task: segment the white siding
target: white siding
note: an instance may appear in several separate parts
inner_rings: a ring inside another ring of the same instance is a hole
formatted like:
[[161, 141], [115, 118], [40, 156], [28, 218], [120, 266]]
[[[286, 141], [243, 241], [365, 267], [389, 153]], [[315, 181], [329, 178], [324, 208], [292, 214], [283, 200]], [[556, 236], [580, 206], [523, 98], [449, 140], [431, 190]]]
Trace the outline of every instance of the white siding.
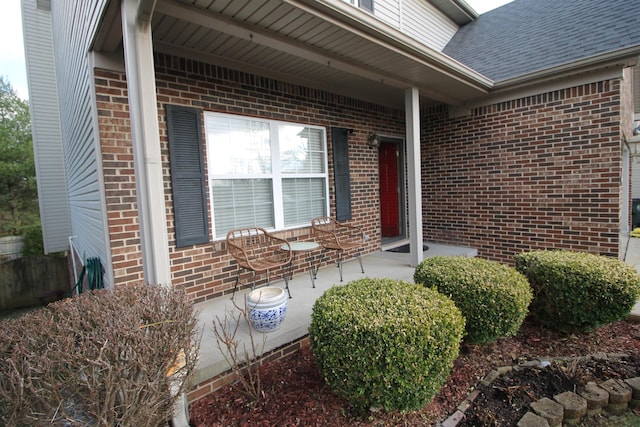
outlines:
[[400, 6], [400, 0], [374, 0], [374, 15], [389, 25], [397, 29], [401, 29]]
[[92, 98], [93, 85], [91, 79], [92, 74], [89, 65], [89, 44], [96, 29], [102, 10], [105, 6], [106, 0], [53, 0], [51, 6], [51, 12], [57, 80], [59, 92], [59, 107], [64, 148], [68, 196], [74, 246], [83, 261], [90, 257], [99, 257], [106, 271], [105, 280], [107, 284], [113, 283], [107, 230], [106, 213], [102, 180], [101, 163], [96, 132], [94, 105]]
[[[389, 25], [399, 30], [401, 25], [400, 18], [400, 0], [374, 0], [374, 16]], [[358, 0], [342, 0], [346, 3], [353, 5], [354, 7], [358, 7]]]
[[401, 4], [401, 20], [402, 24], [401, 31], [430, 47], [438, 51], [443, 49], [459, 28], [456, 24], [445, 15], [425, 0], [400, 0]]
[[[449, 18], [442, 12], [426, 0], [374, 0], [374, 15], [380, 20], [433, 49], [439, 51], [443, 49], [459, 28], [457, 24]], [[342, 0], [357, 7], [359, 0]]]
[[71, 226], [69, 206], [66, 189], [63, 149], [58, 108], [57, 90], [50, 17], [49, 11], [36, 8], [36, 0], [23, 0], [22, 7], [25, 56], [27, 65], [33, 141], [37, 179], [40, 211], [43, 233], [44, 248], [46, 253], [57, 252], [67, 250], [69, 245], [68, 237], [71, 233]]

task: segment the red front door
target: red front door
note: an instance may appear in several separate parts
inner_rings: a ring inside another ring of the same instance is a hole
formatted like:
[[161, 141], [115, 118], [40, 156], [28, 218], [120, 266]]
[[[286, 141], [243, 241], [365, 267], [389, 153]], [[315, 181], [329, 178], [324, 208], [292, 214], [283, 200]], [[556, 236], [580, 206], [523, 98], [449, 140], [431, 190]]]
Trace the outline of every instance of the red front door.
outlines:
[[397, 144], [389, 142], [382, 142], [379, 148], [379, 174], [380, 196], [381, 228], [382, 237], [395, 237], [400, 234], [399, 219], [399, 190], [398, 167], [398, 148]]

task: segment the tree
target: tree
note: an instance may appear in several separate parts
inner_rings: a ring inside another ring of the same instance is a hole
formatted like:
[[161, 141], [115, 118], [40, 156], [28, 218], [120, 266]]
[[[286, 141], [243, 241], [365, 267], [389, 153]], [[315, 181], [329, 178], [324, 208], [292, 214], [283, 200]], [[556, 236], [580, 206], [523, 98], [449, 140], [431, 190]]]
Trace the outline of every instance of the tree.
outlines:
[[0, 75], [0, 236], [9, 235], [21, 235], [27, 227], [38, 224], [39, 220], [35, 167], [30, 124], [29, 107], [27, 102], [19, 98], [9, 81]]

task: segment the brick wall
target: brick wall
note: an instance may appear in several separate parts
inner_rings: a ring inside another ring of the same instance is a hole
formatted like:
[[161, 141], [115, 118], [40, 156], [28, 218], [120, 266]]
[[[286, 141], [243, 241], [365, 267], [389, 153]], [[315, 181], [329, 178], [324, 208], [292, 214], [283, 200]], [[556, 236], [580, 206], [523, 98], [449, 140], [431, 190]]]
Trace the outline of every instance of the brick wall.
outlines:
[[[350, 223], [361, 226], [370, 237], [367, 252], [378, 250], [380, 246], [377, 170], [377, 151], [368, 147], [367, 136], [372, 131], [389, 135], [404, 136], [404, 112], [320, 90], [316, 90], [164, 54], [156, 54], [156, 79], [159, 108], [160, 140], [163, 156], [163, 164], [169, 246], [173, 284], [186, 290], [195, 302], [207, 300], [232, 291], [237, 270], [227, 253], [224, 243], [220, 241], [184, 248], [175, 248], [175, 241], [169, 159], [164, 104], [193, 106], [203, 110], [236, 114], [291, 122], [325, 126], [328, 140], [329, 174], [330, 190], [333, 186], [331, 126], [355, 129], [349, 140], [353, 219]], [[96, 89], [111, 244], [114, 251], [114, 276], [117, 285], [143, 281], [142, 273], [131, 138], [127, 104], [126, 81], [124, 73], [96, 70]], [[284, 232], [280, 235], [288, 239], [303, 238], [310, 231], [306, 228]], [[335, 214], [335, 195], [330, 191], [330, 203], [331, 215]], [[249, 275], [245, 275], [242, 279], [246, 284]]]
[[96, 98], [100, 141], [101, 147], [109, 234], [114, 272], [114, 285], [143, 282], [142, 260], [136, 194], [136, 189], [133, 160], [133, 148], [131, 144], [131, 132], [126, 84], [122, 73], [95, 70]]
[[[450, 118], [446, 107], [422, 108], [423, 223], [425, 240], [477, 247], [481, 256], [511, 264], [514, 254], [531, 249], [566, 248], [613, 256], [618, 256], [618, 243], [621, 159], [620, 154], [621, 134], [622, 86], [618, 79], [543, 94], [475, 109], [466, 117]], [[380, 245], [378, 201], [377, 151], [368, 147], [366, 137], [372, 131], [388, 135], [404, 136], [404, 112], [334, 94], [163, 54], [155, 56], [161, 144], [164, 158], [165, 192], [173, 285], [186, 289], [194, 301], [200, 302], [231, 291], [237, 270], [221, 241], [176, 249], [164, 106], [168, 103], [195, 107], [212, 111], [324, 126], [327, 130], [331, 189], [333, 185], [331, 155], [330, 126], [354, 128], [350, 141], [353, 223], [362, 226], [371, 237], [367, 251], [378, 250]], [[97, 101], [111, 244], [116, 285], [143, 281], [130, 130], [124, 73], [96, 70]], [[281, 233], [288, 239], [305, 238], [307, 228]], [[335, 213], [335, 202], [331, 191], [331, 214]]]
[[480, 256], [512, 264], [514, 255], [526, 250], [560, 248], [584, 251], [617, 257], [621, 183], [621, 84], [619, 80], [611, 80], [547, 93], [475, 109], [468, 116], [450, 119], [446, 107], [423, 111], [421, 128], [424, 225], [424, 239], [478, 247]]

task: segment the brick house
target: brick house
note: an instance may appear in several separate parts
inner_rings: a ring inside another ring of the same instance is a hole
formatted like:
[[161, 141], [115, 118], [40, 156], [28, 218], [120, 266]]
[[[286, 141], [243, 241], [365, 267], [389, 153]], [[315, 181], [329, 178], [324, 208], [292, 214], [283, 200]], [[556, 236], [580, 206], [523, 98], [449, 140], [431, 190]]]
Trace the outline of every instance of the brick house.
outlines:
[[46, 252], [69, 250], [79, 265], [89, 257], [100, 257], [107, 287], [143, 282], [165, 284], [185, 289], [194, 302], [203, 302], [231, 292], [238, 267], [227, 254], [224, 241], [227, 230], [244, 225], [261, 225], [288, 239], [307, 239], [311, 217], [331, 215], [362, 227], [369, 237], [366, 253], [409, 242], [413, 266], [421, 261], [423, 240], [477, 248], [479, 256], [509, 263], [518, 252], [534, 249], [567, 248], [618, 257], [631, 223], [633, 124], [640, 119], [637, 64], [640, 51], [640, 21], [627, 0], [595, 1], [517, 0], [480, 17], [462, 0], [221, 0], [21, 0], [43, 233]]
[[635, 120], [633, 76], [640, 48], [640, 24], [625, 0], [560, 2], [549, 0], [518, 0], [481, 16], [460, 0], [391, 0], [131, 1], [67, 1], [23, 0], [23, 17], [44, 240], [47, 252], [71, 249], [79, 263], [91, 255], [101, 258], [108, 287], [143, 281], [182, 287], [198, 302], [230, 292], [236, 267], [227, 254], [223, 240], [228, 229], [249, 224], [261, 225], [288, 238], [306, 238], [311, 217], [331, 214], [364, 228], [369, 237], [368, 253], [409, 241], [414, 265], [422, 260], [422, 240], [476, 247], [480, 256], [509, 263], [518, 251], [543, 248], [568, 248], [619, 257], [620, 241], [630, 228], [630, 158], [628, 144]]

